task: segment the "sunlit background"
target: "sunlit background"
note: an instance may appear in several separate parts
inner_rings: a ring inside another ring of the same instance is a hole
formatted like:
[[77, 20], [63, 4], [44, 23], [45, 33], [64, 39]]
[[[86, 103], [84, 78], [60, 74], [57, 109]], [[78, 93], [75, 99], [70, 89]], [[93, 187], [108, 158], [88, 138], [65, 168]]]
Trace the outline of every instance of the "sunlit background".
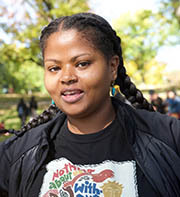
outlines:
[[[137, 1], [129, 0], [124, 1], [120, 0], [110, 0], [112, 1], [106, 0], [90, 0], [90, 6], [94, 12], [106, 18], [113, 26], [113, 22], [117, 20], [118, 18], [122, 17], [123, 14], [127, 13], [130, 15], [135, 15], [137, 11], [146, 10], [152, 10], [153, 13], [158, 12], [158, 7], [161, 1], [153, 0], [146, 0], [148, 1], [140, 0], [135, 0]], [[165, 69], [170, 72], [174, 70], [180, 70], [180, 43], [179, 41], [174, 45], [170, 46], [166, 45], [162, 45], [162, 46], [158, 51], [156, 59], [163, 62], [167, 64], [166, 68]], [[179, 2], [179, 7], [180, 5], [180, 0]], [[180, 6], [179, 8], [179, 13], [180, 11]]]

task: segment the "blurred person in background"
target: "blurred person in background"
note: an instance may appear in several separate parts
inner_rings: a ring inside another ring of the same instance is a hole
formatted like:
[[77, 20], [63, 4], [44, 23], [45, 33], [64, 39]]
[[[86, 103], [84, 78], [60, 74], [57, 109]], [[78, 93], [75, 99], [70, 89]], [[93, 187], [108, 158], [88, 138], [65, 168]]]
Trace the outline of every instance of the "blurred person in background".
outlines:
[[159, 112], [163, 114], [165, 114], [167, 112], [166, 109], [166, 104], [163, 100], [158, 94], [155, 90], [150, 90], [149, 93], [150, 97], [150, 101], [154, 109]]
[[4, 121], [1, 121], [0, 124], [0, 130], [4, 129], [5, 128], [4, 123]]
[[5, 130], [5, 126], [4, 121], [1, 121], [0, 124], [0, 134], [2, 134], [6, 136], [10, 135], [9, 134], [9, 132], [7, 132], [6, 128]]
[[38, 104], [35, 98], [35, 96], [32, 96], [29, 103], [29, 109], [30, 117], [31, 119], [37, 115], [36, 111], [38, 108]]
[[0, 124], [0, 134], [4, 134], [4, 131], [3, 131], [5, 128], [4, 121], [1, 121]]
[[166, 101], [168, 108], [168, 115], [171, 116], [175, 117], [179, 119], [180, 119], [180, 97], [178, 96], [177, 95], [175, 91], [173, 90], [171, 90], [167, 92], [167, 97]]
[[17, 109], [18, 115], [21, 121], [21, 126], [24, 126], [25, 125], [28, 114], [29, 109], [28, 108], [23, 98], [22, 97], [17, 105]]

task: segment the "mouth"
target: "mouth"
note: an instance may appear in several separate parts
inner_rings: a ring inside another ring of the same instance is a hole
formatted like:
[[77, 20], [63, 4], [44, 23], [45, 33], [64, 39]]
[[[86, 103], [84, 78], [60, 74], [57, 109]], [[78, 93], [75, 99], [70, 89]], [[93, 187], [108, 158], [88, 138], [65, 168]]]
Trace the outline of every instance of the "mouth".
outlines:
[[83, 91], [79, 89], [66, 89], [61, 92], [61, 96], [64, 102], [69, 103], [75, 103], [82, 99], [82, 98], [84, 95], [84, 91]]

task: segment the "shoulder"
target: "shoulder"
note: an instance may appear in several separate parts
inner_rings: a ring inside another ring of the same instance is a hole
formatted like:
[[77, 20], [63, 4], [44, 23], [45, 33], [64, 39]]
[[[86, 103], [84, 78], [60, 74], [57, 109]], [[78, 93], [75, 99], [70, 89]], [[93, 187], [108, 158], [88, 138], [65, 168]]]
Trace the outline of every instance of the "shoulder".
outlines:
[[151, 135], [159, 140], [163, 141], [165, 143], [172, 148], [180, 153], [180, 147], [179, 143], [180, 139], [180, 120], [177, 119], [173, 117], [167, 116], [169, 115], [162, 114], [158, 112], [150, 112], [146, 110], [131, 109], [130, 110], [128, 106], [128, 110], [132, 116], [133, 117], [128, 117], [134, 119], [135, 123], [136, 126], [139, 131]]
[[152, 112], [145, 110], [139, 109], [135, 109], [131, 106], [121, 102], [115, 99], [113, 99], [113, 103], [114, 103], [117, 110], [118, 119], [121, 120], [122, 123], [128, 132], [129, 136], [131, 136], [130, 139], [134, 140], [134, 136], [138, 134], [142, 135], [147, 134], [153, 138], [156, 138], [175, 150], [180, 155], [180, 120], [158, 112]]
[[15, 135], [10, 138], [2, 143], [0, 145], [0, 153], [1, 151], [5, 153], [9, 161], [13, 162], [12, 163], [20, 157], [29, 150], [38, 145], [43, 143], [47, 143], [48, 145], [48, 140], [52, 138], [53, 136], [58, 130], [61, 125], [61, 121], [62, 123], [65, 118], [65, 115], [63, 114], [57, 114], [52, 120], [40, 125], [25, 132], [19, 133], [16, 137]]
[[165, 131], [164, 129], [172, 128], [174, 130], [179, 130], [180, 128], [180, 121], [177, 119], [169, 116], [165, 114], [162, 114], [158, 112], [151, 112], [146, 110], [136, 109], [137, 110], [132, 110], [132, 113], [135, 120], [139, 129], [144, 130], [146, 130], [150, 128], [154, 130], [159, 130], [159, 132], [161, 132]]

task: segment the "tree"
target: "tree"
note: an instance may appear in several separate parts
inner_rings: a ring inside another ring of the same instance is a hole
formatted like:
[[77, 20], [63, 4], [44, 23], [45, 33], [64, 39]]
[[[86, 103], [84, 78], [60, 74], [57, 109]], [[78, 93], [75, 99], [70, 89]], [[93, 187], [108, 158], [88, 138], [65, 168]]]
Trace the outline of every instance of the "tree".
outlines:
[[[136, 72], [130, 73], [132, 71], [128, 70], [132, 78], [137, 83], [148, 83], [151, 81], [146, 79], [155, 73], [150, 71], [155, 64], [156, 71], [162, 68], [162, 64], [156, 62], [152, 63], [153, 59], [155, 59], [158, 50], [161, 46], [167, 42], [167, 38], [170, 33], [164, 28], [165, 22], [164, 18], [160, 18], [158, 14], [154, 14], [152, 11], [147, 10], [138, 12], [134, 15], [126, 14], [119, 18], [114, 24], [117, 34], [121, 37], [122, 41], [123, 55], [126, 63], [127, 69], [132, 69]], [[159, 73], [159, 79], [162, 78], [162, 72], [156, 72]], [[148, 76], [147, 74], [148, 71]]]
[[30, 90], [35, 91], [40, 91], [44, 90], [43, 87], [43, 78], [42, 71], [43, 73], [43, 68], [38, 66], [33, 62], [29, 61], [24, 61], [23, 50], [25, 49], [20, 47], [17, 48], [14, 44], [8, 45], [9, 44], [5, 44], [0, 47], [1, 55], [0, 71], [1, 73], [0, 78], [1, 84], [0, 84], [2, 89], [3, 86], [7, 86], [12, 89], [16, 92], [26, 93]]
[[[43, 72], [43, 67], [39, 45], [39, 39], [40, 33], [43, 27], [49, 23], [53, 19], [65, 15], [70, 15], [75, 13], [89, 10], [89, 8], [86, 0], [21, 0], [17, 0], [11, 5], [7, 5], [7, 1], [2, 0], [0, 7], [0, 26], [4, 32], [9, 36], [8, 44], [1, 39], [0, 46], [1, 59], [0, 62], [0, 73], [2, 70], [5, 74], [3, 78], [1, 76], [0, 80], [2, 80], [3, 84], [8, 84], [13, 87], [16, 92], [32, 90], [38, 90], [42, 89], [43, 84], [43, 80], [39, 83], [40, 87], [37, 87], [37, 81], [42, 79], [38, 79], [39, 75], [39, 72]], [[34, 71], [32, 74], [32, 70]]]
[[176, 19], [179, 25], [180, 28], [180, 1], [178, 0], [159, 0], [159, 13], [160, 13], [165, 17], [167, 18], [167, 21], [171, 23], [172, 22], [172, 18], [173, 20]]
[[[165, 73], [165, 69], [166, 65], [165, 64], [154, 59], [153, 59], [148, 62], [149, 63], [144, 64], [143, 73], [144, 84], [155, 85], [164, 83], [164, 77], [163, 77]], [[142, 74], [141, 70], [138, 69], [138, 65], [133, 61], [125, 61], [125, 66], [127, 70], [128, 75], [131, 76], [131, 77], [136, 84], [142, 84]]]
[[179, 32], [180, 26], [180, 1], [178, 0], [158, 0], [158, 5], [157, 3], [158, 11], [157, 15], [158, 14], [160, 18], [163, 18], [166, 23], [165, 28], [168, 29], [169, 33], [169, 37], [168, 37], [170, 46], [171, 45], [179, 45], [180, 43], [180, 30]]

